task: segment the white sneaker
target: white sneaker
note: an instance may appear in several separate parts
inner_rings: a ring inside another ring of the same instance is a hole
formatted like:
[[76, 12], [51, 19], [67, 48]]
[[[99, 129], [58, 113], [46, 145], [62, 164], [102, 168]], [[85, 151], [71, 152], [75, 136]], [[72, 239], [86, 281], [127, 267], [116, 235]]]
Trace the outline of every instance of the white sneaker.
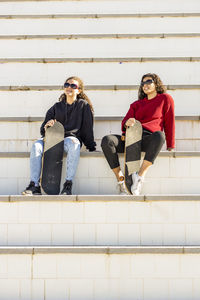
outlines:
[[127, 195], [128, 193], [126, 189], [124, 181], [119, 181], [117, 185], [118, 193], [120, 195]]
[[131, 191], [133, 195], [140, 195], [143, 181], [143, 178], [142, 177], [137, 174], [139, 173], [134, 172], [132, 175], [132, 177], [133, 183], [131, 187]]

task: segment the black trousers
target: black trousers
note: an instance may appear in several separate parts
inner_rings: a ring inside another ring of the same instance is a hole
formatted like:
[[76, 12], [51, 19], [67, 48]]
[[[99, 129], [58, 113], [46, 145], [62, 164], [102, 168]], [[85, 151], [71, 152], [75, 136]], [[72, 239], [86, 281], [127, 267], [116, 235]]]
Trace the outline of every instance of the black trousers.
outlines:
[[[154, 163], [154, 161], [161, 149], [165, 141], [165, 136], [163, 132], [159, 131], [157, 131], [153, 133], [147, 130], [143, 129], [143, 131], [141, 143], [141, 151], [146, 153], [145, 154], [144, 160], [146, 160], [152, 163]], [[124, 153], [125, 143], [125, 141], [122, 141], [120, 135], [106, 135], [108, 136], [104, 136], [101, 142], [101, 147], [111, 169], [112, 169], [116, 168], [120, 166], [119, 162], [118, 153]]]

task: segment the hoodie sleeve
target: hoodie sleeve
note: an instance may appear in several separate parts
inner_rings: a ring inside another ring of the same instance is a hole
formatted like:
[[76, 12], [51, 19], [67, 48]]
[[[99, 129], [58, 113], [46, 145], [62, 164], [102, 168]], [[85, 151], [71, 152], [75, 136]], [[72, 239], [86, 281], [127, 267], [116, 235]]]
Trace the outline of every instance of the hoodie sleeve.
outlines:
[[96, 149], [96, 142], [94, 141], [93, 124], [93, 115], [90, 107], [88, 103], [84, 105], [83, 112], [83, 118], [81, 130], [81, 138], [84, 144], [89, 151], [95, 151]]
[[45, 131], [44, 127], [47, 122], [52, 119], [55, 119], [55, 105], [53, 105], [47, 112], [45, 118], [45, 119], [40, 128], [40, 132], [43, 137], [45, 136]]

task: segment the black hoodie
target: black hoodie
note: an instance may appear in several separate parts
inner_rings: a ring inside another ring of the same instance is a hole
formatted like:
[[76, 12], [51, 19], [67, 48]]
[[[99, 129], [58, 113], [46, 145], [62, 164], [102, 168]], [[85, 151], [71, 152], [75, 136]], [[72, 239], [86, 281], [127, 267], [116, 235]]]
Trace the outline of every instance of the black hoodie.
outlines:
[[86, 147], [90, 151], [95, 151], [96, 144], [94, 140], [93, 127], [93, 115], [90, 107], [87, 101], [82, 99], [78, 99], [70, 105], [65, 102], [65, 100], [56, 103], [47, 111], [45, 119], [41, 126], [40, 131], [43, 137], [45, 133], [44, 127], [47, 122], [52, 119], [55, 119], [60, 122], [64, 126], [65, 132], [65, 137], [72, 136], [78, 138], [81, 144], [84, 143]]

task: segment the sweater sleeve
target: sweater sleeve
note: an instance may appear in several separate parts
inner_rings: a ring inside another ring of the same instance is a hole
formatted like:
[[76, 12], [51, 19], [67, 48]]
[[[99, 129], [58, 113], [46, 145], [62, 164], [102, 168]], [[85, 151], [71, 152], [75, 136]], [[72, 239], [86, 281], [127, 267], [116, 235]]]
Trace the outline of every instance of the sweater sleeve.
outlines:
[[134, 114], [133, 102], [130, 106], [130, 107], [127, 113], [121, 123], [121, 129], [123, 134], [126, 130], [125, 125], [126, 121], [130, 118], [134, 118], [135, 112]]
[[89, 104], [85, 104], [87, 105], [84, 105], [83, 114], [83, 118], [81, 130], [81, 138], [84, 144], [89, 151], [95, 151], [96, 149], [96, 142], [94, 141], [93, 124], [93, 115], [91, 110]]
[[174, 103], [173, 99], [170, 95], [166, 94], [166, 102], [164, 108], [164, 130], [166, 138], [167, 148], [175, 148], [175, 122], [174, 107]]
[[45, 131], [44, 127], [47, 122], [52, 119], [55, 119], [55, 105], [53, 106], [48, 110], [46, 114], [45, 119], [40, 128], [40, 132], [43, 137], [44, 137], [45, 133]]

